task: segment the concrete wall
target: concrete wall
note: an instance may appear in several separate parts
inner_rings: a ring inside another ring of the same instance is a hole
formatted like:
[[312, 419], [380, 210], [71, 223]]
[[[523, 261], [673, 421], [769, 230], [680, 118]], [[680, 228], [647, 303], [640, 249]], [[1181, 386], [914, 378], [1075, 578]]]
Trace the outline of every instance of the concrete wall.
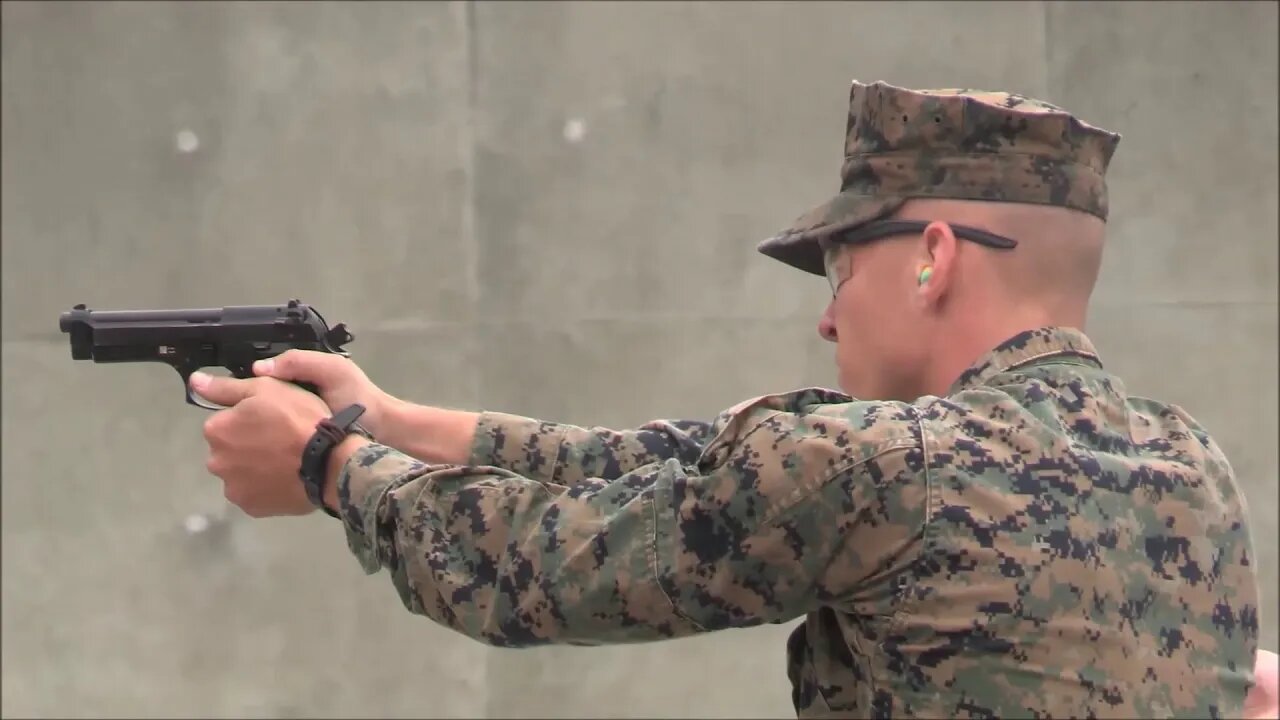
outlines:
[[1178, 401], [1218, 434], [1248, 490], [1264, 590], [1265, 647], [1277, 649], [1277, 53], [1275, 4], [899, 3], [400, 4], [3, 3], [3, 715], [82, 716], [790, 716], [782, 643], [789, 626], [630, 648], [491, 651], [404, 612], [385, 574], [365, 579], [328, 518], [255, 522], [225, 512], [219, 484], [203, 471], [202, 412], [183, 405], [178, 377], [165, 368], [73, 364], [55, 316], [79, 301], [101, 308], [187, 307], [305, 299], [355, 329], [357, 359], [388, 390], [426, 403], [513, 411], [569, 422], [630, 426], [654, 417], [706, 417], [751, 394], [833, 382], [830, 348], [814, 332], [826, 287], [755, 254], [753, 244], [835, 189], [849, 79], [1010, 89], [1046, 98], [1125, 135], [1112, 172], [1112, 238], [1090, 331], [1133, 392]]

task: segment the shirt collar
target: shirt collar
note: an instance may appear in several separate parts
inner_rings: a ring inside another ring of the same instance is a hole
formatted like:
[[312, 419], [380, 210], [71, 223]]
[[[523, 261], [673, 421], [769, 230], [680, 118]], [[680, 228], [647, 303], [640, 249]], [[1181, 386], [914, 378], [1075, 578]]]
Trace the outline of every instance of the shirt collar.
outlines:
[[1101, 368], [1101, 361], [1093, 344], [1079, 329], [1065, 327], [1046, 327], [1022, 332], [1008, 339], [984, 355], [959, 376], [952, 386], [949, 395], [961, 390], [985, 384], [994, 377], [1009, 370], [1051, 357], [1070, 356]]

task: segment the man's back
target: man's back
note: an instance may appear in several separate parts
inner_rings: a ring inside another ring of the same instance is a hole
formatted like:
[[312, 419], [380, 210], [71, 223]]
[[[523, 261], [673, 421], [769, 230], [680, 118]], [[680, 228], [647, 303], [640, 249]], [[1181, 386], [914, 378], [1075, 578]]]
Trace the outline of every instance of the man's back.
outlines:
[[845, 603], [814, 613], [793, 636], [789, 647], [797, 708], [802, 715], [969, 717], [1014, 716], [1138, 717], [1238, 715], [1250, 682], [1257, 639], [1257, 588], [1243, 502], [1225, 456], [1198, 424], [1177, 408], [1127, 396], [1121, 382], [1100, 368], [1083, 336], [1059, 330], [1045, 348], [1071, 351], [1037, 358], [1035, 348], [1006, 348], [961, 378], [951, 395], [917, 402], [921, 448], [901, 457], [925, 483], [926, 507], [921, 528], [893, 564], [906, 570], [886, 572]]

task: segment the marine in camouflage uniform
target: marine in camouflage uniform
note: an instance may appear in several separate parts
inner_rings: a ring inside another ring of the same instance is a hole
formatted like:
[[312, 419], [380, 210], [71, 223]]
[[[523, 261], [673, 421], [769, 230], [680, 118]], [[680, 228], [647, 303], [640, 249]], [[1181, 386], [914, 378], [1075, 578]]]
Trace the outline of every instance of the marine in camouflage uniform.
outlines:
[[[495, 412], [481, 413], [469, 465], [429, 465], [376, 442], [358, 450], [339, 476], [338, 492], [350, 546], [370, 574], [386, 567], [406, 607], [472, 638], [505, 647], [644, 642], [804, 618], [786, 647], [795, 708], [799, 717], [1238, 716], [1251, 681], [1258, 631], [1258, 593], [1243, 499], [1226, 458], [1205, 429], [1178, 407], [1129, 395], [1080, 330], [1047, 326], [1010, 337], [961, 375], [946, 394], [908, 402], [860, 400], [817, 387], [755, 398], [723, 412], [711, 422], [656, 421], [629, 432], [577, 427]], [[824, 274], [823, 252], [848, 233], [870, 233], [908, 198], [929, 197], [1040, 203], [1107, 217], [1105, 171], [1119, 138], [1047, 104], [1010, 94], [948, 90], [920, 91], [853, 83], [841, 193], [759, 248], [766, 254], [810, 273]]]

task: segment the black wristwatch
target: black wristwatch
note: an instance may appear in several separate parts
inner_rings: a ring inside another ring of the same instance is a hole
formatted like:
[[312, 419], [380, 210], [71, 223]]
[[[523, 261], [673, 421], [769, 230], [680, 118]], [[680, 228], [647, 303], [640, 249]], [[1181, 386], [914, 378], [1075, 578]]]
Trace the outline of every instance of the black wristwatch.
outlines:
[[356, 434], [372, 439], [372, 435], [356, 421], [365, 411], [365, 407], [359, 404], [353, 404], [335, 413], [331, 418], [322, 419], [318, 422], [315, 431], [304, 448], [299, 474], [309, 500], [331, 517], [340, 518], [338, 514], [323, 504], [323, 498], [328, 458], [334, 448], [350, 434]]

